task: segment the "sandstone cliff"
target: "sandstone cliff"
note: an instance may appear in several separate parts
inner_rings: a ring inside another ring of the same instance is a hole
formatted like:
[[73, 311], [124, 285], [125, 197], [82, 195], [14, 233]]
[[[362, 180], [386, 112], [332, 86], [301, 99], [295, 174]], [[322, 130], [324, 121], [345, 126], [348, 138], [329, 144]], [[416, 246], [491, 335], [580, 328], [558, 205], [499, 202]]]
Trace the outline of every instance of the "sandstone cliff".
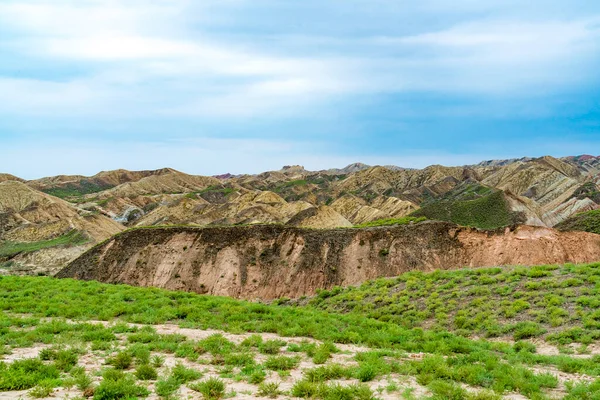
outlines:
[[558, 232], [549, 228], [525, 226], [492, 232], [480, 231], [441, 222], [427, 222], [416, 225], [363, 229], [314, 230], [272, 225], [243, 227], [187, 228], [176, 227], [132, 230], [118, 235], [87, 252], [59, 273], [58, 277], [157, 287], [249, 299], [262, 298], [297, 297], [314, 294], [317, 289], [358, 284], [371, 278], [395, 276], [410, 270], [426, 270], [505, 265], [527, 265], [570, 262], [581, 263], [600, 260], [600, 235], [580, 232]]

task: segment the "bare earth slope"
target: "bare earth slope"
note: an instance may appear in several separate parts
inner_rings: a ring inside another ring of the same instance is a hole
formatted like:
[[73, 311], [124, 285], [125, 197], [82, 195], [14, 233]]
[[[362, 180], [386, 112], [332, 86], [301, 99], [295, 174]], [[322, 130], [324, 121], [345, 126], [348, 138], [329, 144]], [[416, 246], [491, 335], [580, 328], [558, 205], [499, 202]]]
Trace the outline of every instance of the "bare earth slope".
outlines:
[[[309, 171], [300, 166], [287, 166], [277, 171], [269, 171], [255, 175], [237, 175], [225, 174], [215, 177], [189, 175], [170, 169], [134, 172], [122, 170], [103, 172], [89, 178], [78, 176], [59, 176], [26, 182], [33, 187], [79, 204], [84, 208], [97, 211], [129, 226], [142, 226], [166, 224], [226, 225], [256, 223], [286, 223], [299, 212], [312, 207], [330, 206], [346, 220], [355, 225], [380, 219], [399, 218], [406, 216], [425, 206], [429, 206], [429, 213], [439, 207], [451, 209], [463, 208], [464, 204], [449, 204], [480, 199], [491, 189], [503, 190], [511, 211], [520, 215], [519, 221], [532, 225], [552, 227], [575, 214], [600, 208], [600, 157], [586, 156], [569, 157], [561, 159], [547, 157], [489, 161], [470, 166], [450, 167], [435, 165], [422, 169], [411, 169], [388, 166], [369, 166], [362, 164], [352, 164], [345, 168], [320, 171]], [[477, 220], [457, 220], [450, 214], [447, 219], [453, 222], [483, 228], [490, 227], [478, 224]], [[277, 201], [271, 201], [269, 197], [278, 197]], [[494, 228], [511, 224], [497, 224]], [[497, 213], [505, 210], [490, 210]], [[329, 228], [328, 223], [320, 228]]]
[[507, 265], [530, 265], [567, 262], [582, 263], [600, 260], [600, 235], [580, 232], [560, 232], [547, 228], [525, 226], [493, 232], [481, 231], [441, 222], [425, 222], [417, 225], [364, 229], [313, 230], [279, 226], [221, 227], [199, 229], [189, 228], [161, 228], [132, 230], [119, 235], [87, 252], [59, 273], [58, 277], [157, 287], [249, 299], [262, 298], [297, 297], [314, 294], [317, 289], [358, 284], [372, 278], [395, 276], [407, 271]]
[[109, 171], [103, 171], [93, 176], [89, 177], [74, 175], [62, 175], [34, 180], [27, 182], [29, 186], [46, 193], [63, 197], [82, 195], [98, 192], [112, 188], [125, 183], [138, 181], [146, 177], [171, 173], [173, 170], [164, 167], [164, 169], [144, 171], [130, 171], [122, 169]]
[[[79, 209], [67, 202], [60, 199], [35, 190], [23, 183], [15, 181], [0, 182], [0, 264], [9, 262], [12, 272], [24, 268], [36, 272], [47, 270], [55, 271], [78, 256], [92, 245], [122, 231], [124, 227], [111, 219], [100, 215]], [[51, 240], [59, 240], [61, 246], [53, 246]], [[74, 246], [64, 246], [71, 243]]]

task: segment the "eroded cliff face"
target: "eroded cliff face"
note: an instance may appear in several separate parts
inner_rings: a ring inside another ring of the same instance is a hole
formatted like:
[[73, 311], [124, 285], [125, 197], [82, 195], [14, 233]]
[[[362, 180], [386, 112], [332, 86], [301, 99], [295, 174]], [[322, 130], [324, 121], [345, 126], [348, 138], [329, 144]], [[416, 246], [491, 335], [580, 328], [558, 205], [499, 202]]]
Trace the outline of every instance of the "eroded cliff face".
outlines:
[[416, 225], [363, 229], [312, 230], [280, 226], [267, 226], [196, 228], [161, 228], [132, 230], [116, 236], [105, 243], [92, 249], [80, 257], [59, 273], [58, 277], [157, 287], [249, 299], [272, 299], [282, 297], [292, 298], [314, 294], [317, 289], [353, 285], [378, 277], [389, 277], [413, 270], [455, 269], [467, 266], [474, 267], [505, 265], [529, 265], [572, 262], [577, 263], [600, 261], [600, 235], [578, 232], [559, 232], [546, 228], [525, 226], [493, 232], [485, 232], [441, 222], [425, 222]]

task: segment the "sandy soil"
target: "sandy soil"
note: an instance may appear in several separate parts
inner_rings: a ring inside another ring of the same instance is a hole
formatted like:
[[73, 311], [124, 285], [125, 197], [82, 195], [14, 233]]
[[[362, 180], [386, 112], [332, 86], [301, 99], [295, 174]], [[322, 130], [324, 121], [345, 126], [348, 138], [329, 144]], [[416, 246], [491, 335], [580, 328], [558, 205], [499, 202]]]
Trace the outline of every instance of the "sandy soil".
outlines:
[[[410, 392], [413, 398], [419, 399], [430, 395], [427, 389], [416, 382], [415, 378], [393, 374], [368, 383], [378, 399], [384, 400], [401, 399], [403, 393]], [[185, 336], [188, 340], [195, 341], [201, 340], [215, 334], [221, 334], [230, 341], [239, 344], [252, 334], [233, 334], [216, 330], [205, 330], [184, 328], [171, 324], [151, 325], [160, 334], [177, 334]], [[218, 377], [221, 367], [208, 364], [211, 356], [203, 356], [195, 362], [160, 353], [165, 359], [165, 363], [159, 370], [159, 376], [167, 376], [170, 368], [179, 363], [203, 373], [203, 378]], [[281, 376], [275, 372], [269, 372], [266, 382], [278, 382], [282, 392], [288, 392], [297, 380], [302, 379], [304, 370], [316, 367], [311, 359], [302, 354], [301, 364], [287, 376]], [[99, 371], [106, 367], [106, 358], [112, 351], [88, 351], [86, 355], [80, 356], [79, 363], [94, 379], [96, 384], [100, 382]], [[535, 367], [531, 370], [537, 373], [550, 373], [559, 379], [559, 387], [550, 393], [552, 398], [560, 398], [565, 395], [564, 386], [567, 381], [591, 381], [592, 377], [575, 374], [567, 374], [550, 367]], [[243, 381], [237, 382], [228, 378], [222, 378], [226, 383], [228, 393], [236, 399], [261, 399], [257, 394], [257, 386]], [[333, 355], [328, 364], [335, 363], [343, 365], [356, 365], [354, 358], [357, 353], [369, 351], [369, 348], [354, 345], [336, 344], [340, 352]], [[39, 352], [51, 345], [38, 345], [28, 348], [12, 348], [12, 353], [3, 357], [2, 361], [9, 363], [17, 360], [37, 357]], [[308, 338], [287, 338], [264, 332], [263, 340], [278, 339], [290, 344], [307, 341], [319, 344], [316, 340]], [[81, 393], [75, 388], [69, 390], [61, 388], [54, 391], [52, 399], [62, 399], [80, 397]], [[0, 400], [12, 400], [28, 397], [28, 391], [0, 392]], [[182, 385], [177, 398], [192, 399], [201, 399], [200, 394]], [[541, 354], [554, 354], [559, 350], [541, 342], [536, 344]], [[117, 348], [121, 349], [127, 346], [127, 334], [119, 334]], [[405, 354], [405, 360], [421, 359], [425, 355], [420, 353]], [[329, 382], [344, 385], [359, 383], [355, 380], [341, 380]], [[518, 394], [509, 394], [504, 396], [505, 399], [518, 400], [526, 398]], [[264, 362], [268, 356], [257, 353], [254, 359], [259, 363]], [[293, 356], [299, 355], [288, 351], [283, 347], [280, 355]], [[598, 345], [587, 347], [593, 355], [598, 353]], [[390, 393], [385, 389], [393, 382], [397, 389]], [[107, 326], [112, 324], [105, 321], [86, 321]], [[462, 385], [467, 391], [476, 392], [480, 389]], [[143, 383], [153, 392], [155, 382]], [[157, 395], [153, 393], [148, 399], [158, 399]], [[281, 399], [290, 399], [290, 395], [281, 395]], [[128, 324], [131, 326], [144, 327], [139, 324]]]

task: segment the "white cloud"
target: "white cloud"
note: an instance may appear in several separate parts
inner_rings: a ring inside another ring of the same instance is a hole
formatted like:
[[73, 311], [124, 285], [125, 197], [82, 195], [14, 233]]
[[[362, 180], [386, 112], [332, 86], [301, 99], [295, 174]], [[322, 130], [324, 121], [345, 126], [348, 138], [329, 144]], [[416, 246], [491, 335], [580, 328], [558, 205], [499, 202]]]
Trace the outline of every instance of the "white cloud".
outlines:
[[[328, 51], [316, 49], [292, 54], [286, 47], [286, 37], [282, 34], [279, 41], [271, 41], [269, 36], [224, 38], [204, 32], [202, 24], [212, 17], [219, 19], [214, 7], [231, 7], [248, 2], [241, 0], [192, 2], [188, 0], [86, 0], [28, 0], [3, 2], [0, 6], [0, 23], [12, 32], [13, 39], [4, 39], [5, 45], [40, 63], [69, 63], [84, 71], [69, 80], [58, 82], [30, 79], [3, 78], [0, 82], [0, 113], [59, 114], [72, 115], [74, 108], [80, 115], [132, 114], [186, 115], [207, 118], [297, 115], [322, 112], [343, 97], [413, 92], [432, 92], [445, 94], [525, 98], [532, 93], [537, 96], [584, 82], [595, 72], [590, 61], [600, 52], [599, 21], [590, 16], [582, 19], [541, 21], [517, 19], [481, 20], [460, 23], [447, 29], [413, 35], [349, 39], [331, 38]], [[424, 9], [450, 11], [438, 0], [423, 5]], [[477, 8], [474, 1], [459, 2], [461, 11]]]
[[[9, 24], [20, 34], [15, 41], [19, 43], [20, 50], [36, 58], [83, 63], [90, 72], [69, 82], [62, 83], [15, 79], [3, 82], [5, 87], [13, 86], [24, 103], [41, 104], [45, 102], [52, 112], [58, 112], [61, 104], [76, 104], [80, 113], [91, 115], [107, 112], [106, 107], [112, 106], [117, 114], [127, 105], [130, 113], [148, 112], [147, 106], [152, 105], [154, 113], [181, 113], [207, 117], [212, 109], [215, 115], [249, 116], [267, 112], [275, 106], [307, 105], [310, 97], [321, 105], [324, 97], [344, 90], [343, 75], [336, 60], [275, 56], [258, 52], [246, 46], [219, 43], [186, 27], [186, 1], [159, 1], [150, 6], [145, 2], [134, 1], [126, 6], [123, 2], [111, 1], [68, 2], [63, 0], [55, 4], [47, 2], [10, 3], [0, 5], [0, 20]], [[15, 104], [0, 100], [0, 110], [15, 112]], [[35, 114], [43, 114], [48, 111], [41, 107], [26, 111]], [[104, 94], [98, 98], [86, 95], [95, 92]], [[63, 108], [64, 114], [70, 114], [74, 110]], [[54, 97], [60, 100], [55, 102], [50, 100]]]

